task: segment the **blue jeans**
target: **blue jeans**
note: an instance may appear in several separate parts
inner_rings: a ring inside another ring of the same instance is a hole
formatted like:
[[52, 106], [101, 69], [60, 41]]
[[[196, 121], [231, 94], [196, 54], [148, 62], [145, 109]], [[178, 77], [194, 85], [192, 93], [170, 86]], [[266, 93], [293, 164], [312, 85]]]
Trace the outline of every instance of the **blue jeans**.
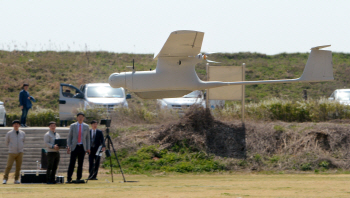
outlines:
[[20, 120], [21, 124], [22, 125], [26, 125], [27, 113], [28, 115], [29, 108], [23, 107], [22, 111], [21, 122]]

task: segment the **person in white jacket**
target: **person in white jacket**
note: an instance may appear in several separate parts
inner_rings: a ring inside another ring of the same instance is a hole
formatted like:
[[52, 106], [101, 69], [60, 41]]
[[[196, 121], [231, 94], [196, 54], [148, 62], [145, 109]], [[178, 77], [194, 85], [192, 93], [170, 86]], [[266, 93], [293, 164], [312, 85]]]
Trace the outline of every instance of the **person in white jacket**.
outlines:
[[20, 121], [15, 119], [12, 123], [14, 129], [8, 132], [5, 137], [6, 146], [9, 148], [8, 155], [7, 166], [6, 166], [4, 175], [3, 180], [3, 184], [6, 184], [9, 176], [9, 173], [11, 169], [14, 162], [15, 160], [16, 162], [15, 180], [14, 183], [16, 184], [20, 184], [19, 178], [22, 162], [25, 137], [25, 132], [19, 130], [20, 125]]

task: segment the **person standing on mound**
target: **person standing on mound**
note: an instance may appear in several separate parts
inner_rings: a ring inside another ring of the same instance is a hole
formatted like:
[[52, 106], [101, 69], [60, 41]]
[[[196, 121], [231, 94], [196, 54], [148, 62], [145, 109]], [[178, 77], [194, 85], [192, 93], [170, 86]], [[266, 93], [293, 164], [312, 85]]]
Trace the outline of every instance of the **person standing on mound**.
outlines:
[[34, 97], [30, 96], [29, 91], [28, 93], [29, 86], [30, 85], [25, 83], [22, 88], [24, 89], [20, 92], [19, 97], [20, 106], [22, 111], [21, 119], [20, 121], [21, 127], [27, 127], [26, 122], [27, 117], [29, 109], [33, 106], [32, 105], [31, 101], [35, 102], [35, 101]]

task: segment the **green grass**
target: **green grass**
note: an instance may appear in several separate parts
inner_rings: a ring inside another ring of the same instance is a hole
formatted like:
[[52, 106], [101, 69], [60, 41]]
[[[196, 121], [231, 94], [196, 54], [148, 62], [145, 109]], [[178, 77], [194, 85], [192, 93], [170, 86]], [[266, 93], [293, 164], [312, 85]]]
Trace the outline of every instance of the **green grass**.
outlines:
[[[118, 155], [118, 157], [125, 173], [134, 174], [147, 174], [151, 172], [175, 172], [182, 173], [205, 172], [215, 172], [222, 171], [226, 168], [224, 164], [218, 160], [214, 160], [214, 155], [209, 155], [201, 151], [197, 152], [193, 152], [188, 148], [182, 146], [180, 150], [178, 144], [169, 150], [162, 149], [162, 150], [159, 149], [154, 145], [151, 146], [145, 146], [141, 148], [134, 153], [129, 153], [125, 150], [121, 151]], [[106, 168], [110, 167], [110, 163], [108, 159], [106, 159], [103, 164], [103, 167]], [[117, 162], [114, 156], [112, 158], [112, 166], [117, 167]]]
[[[321, 174], [243, 174], [176, 174], [156, 174], [147, 176], [143, 175], [125, 175], [126, 181], [139, 181], [137, 182], [122, 182], [122, 175], [114, 175], [114, 181], [113, 183], [110, 175], [104, 175], [101, 170], [98, 177], [100, 179], [96, 181], [90, 181], [86, 184], [66, 184], [48, 185], [42, 184], [20, 185], [16, 185], [12, 182], [5, 185], [0, 185], [1, 197], [6, 198], [20, 197], [29, 198], [65, 197], [69, 198], [84, 197], [126, 197], [130, 198], [149, 197], [167, 197], [171, 198], [180, 197], [202, 198], [225, 197], [330, 197], [349, 197], [350, 190], [348, 188], [350, 181], [350, 175], [331, 174], [327, 175]], [[84, 172], [83, 179], [88, 176], [87, 172]]]

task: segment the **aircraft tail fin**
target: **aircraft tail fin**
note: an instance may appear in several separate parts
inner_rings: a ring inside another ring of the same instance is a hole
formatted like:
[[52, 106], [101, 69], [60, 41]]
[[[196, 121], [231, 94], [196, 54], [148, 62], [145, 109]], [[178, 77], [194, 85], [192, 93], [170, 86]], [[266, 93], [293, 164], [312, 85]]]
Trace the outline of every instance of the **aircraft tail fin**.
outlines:
[[328, 47], [331, 45], [328, 45], [324, 46], [320, 46], [312, 48], [307, 62], [302, 75], [298, 80], [299, 81], [312, 82], [327, 81], [334, 80], [333, 73], [332, 53], [331, 51], [323, 50], [319, 50], [322, 48]]

